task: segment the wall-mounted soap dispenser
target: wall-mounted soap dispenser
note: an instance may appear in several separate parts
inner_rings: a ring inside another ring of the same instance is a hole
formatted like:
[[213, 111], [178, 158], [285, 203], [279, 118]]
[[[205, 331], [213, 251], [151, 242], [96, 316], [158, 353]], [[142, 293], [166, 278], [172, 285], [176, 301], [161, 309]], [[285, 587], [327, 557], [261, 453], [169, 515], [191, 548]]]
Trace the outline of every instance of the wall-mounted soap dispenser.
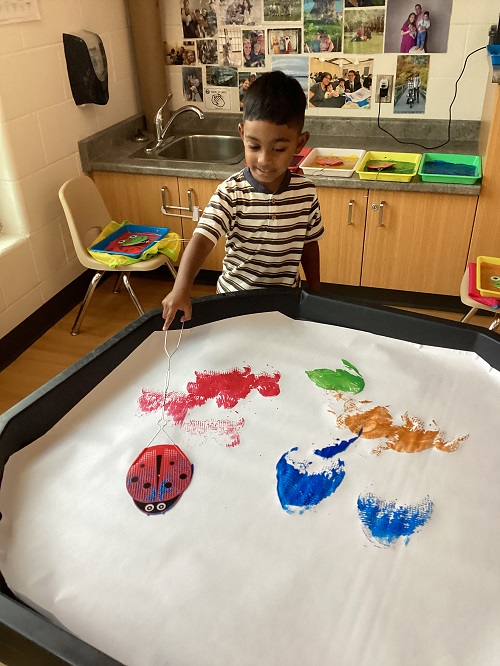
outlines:
[[69, 34], [63, 33], [64, 50], [71, 89], [75, 103], [79, 105], [90, 103], [101, 105], [106, 105], [109, 99], [107, 61], [103, 44], [99, 35], [85, 30]]

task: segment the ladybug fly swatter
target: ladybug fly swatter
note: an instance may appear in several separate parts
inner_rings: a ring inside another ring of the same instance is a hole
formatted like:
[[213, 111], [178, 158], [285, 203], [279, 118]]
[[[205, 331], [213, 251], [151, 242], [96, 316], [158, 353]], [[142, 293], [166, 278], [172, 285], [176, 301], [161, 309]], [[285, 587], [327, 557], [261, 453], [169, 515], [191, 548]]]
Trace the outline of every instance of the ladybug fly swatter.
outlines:
[[176, 503], [191, 481], [193, 471], [193, 467], [188, 458], [177, 445], [169, 444], [160, 444], [146, 447], [132, 464], [127, 474], [126, 483], [127, 490], [140, 510], [149, 515], [166, 513]]

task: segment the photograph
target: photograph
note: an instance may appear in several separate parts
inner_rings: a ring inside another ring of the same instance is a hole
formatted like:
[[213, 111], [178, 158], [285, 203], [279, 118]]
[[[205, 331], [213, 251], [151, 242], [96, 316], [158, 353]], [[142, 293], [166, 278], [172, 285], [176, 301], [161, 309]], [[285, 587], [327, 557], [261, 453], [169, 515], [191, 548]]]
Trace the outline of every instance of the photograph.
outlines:
[[300, 53], [301, 49], [301, 28], [287, 28], [283, 29], [268, 29], [268, 52], [271, 56], [294, 54]]
[[206, 83], [208, 86], [231, 87], [238, 87], [238, 72], [236, 67], [214, 66], [206, 66]]
[[242, 36], [243, 42], [242, 46], [243, 52], [242, 60], [244, 68], [253, 67], [265, 67], [266, 49], [265, 35], [263, 30], [253, 31], [242, 30]]
[[333, 0], [326, 2], [323, 0], [305, 0], [304, 5], [304, 52], [318, 53], [325, 52], [342, 52], [342, 47], [343, 5], [341, 0]]
[[345, 110], [365, 108], [370, 108], [373, 65], [373, 59], [359, 60], [342, 57], [337, 58], [333, 57], [324, 59], [310, 58], [309, 63], [309, 86], [308, 95], [310, 108], [341, 108]]
[[239, 72], [238, 76], [239, 98], [239, 107], [241, 111], [243, 108], [243, 103], [246, 92], [252, 83], [258, 78], [262, 75], [262, 73], [248, 72]]
[[421, 114], [425, 113], [430, 56], [426, 55], [400, 55], [397, 59], [397, 65], [394, 92], [394, 113], [403, 114]]
[[449, 29], [453, 0], [427, 0], [421, 4], [402, 0], [387, 0], [387, 7], [384, 51], [388, 53], [408, 53], [412, 54], [433, 53], [446, 53], [448, 49]]
[[264, 0], [264, 21], [269, 22], [284, 22], [291, 21], [296, 22], [302, 20], [302, 0]]
[[242, 66], [242, 32], [240, 28], [230, 27], [225, 27], [218, 31], [218, 48], [219, 58], [218, 62], [222, 65], [227, 66]]
[[214, 38], [209, 40], [199, 40], [196, 42], [197, 50], [197, 62], [204, 65], [209, 64], [218, 64], [217, 42]]
[[184, 100], [190, 102], [203, 102], [203, 96], [202, 73], [202, 67], [183, 67], [182, 70], [183, 92]]
[[344, 41], [343, 52], [347, 54], [365, 54], [382, 53], [384, 46], [384, 38], [385, 8], [364, 9], [356, 9], [345, 10], [344, 15]]
[[262, 3], [258, 0], [228, 0], [227, 3], [221, 3], [220, 14], [223, 18], [223, 22], [227, 25], [245, 25], [250, 26], [262, 23]]
[[180, 45], [171, 45], [164, 42], [164, 49], [165, 65], [192, 65], [196, 63], [195, 42], [193, 41], [185, 41]]
[[188, 39], [193, 38], [199, 38], [214, 37], [217, 30], [217, 18], [215, 0], [182, 0], [180, 7], [181, 9], [181, 16], [183, 31], [183, 37]]
[[358, 8], [378, 6], [385, 6], [386, 3], [385, 0], [345, 0], [345, 8]]
[[273, 56], [272, 61], [272, 70], [279, 70], [292, 77], [298, 80], [307, 97], [308, 93], [309, 58], [304, 56], [295, 56]]

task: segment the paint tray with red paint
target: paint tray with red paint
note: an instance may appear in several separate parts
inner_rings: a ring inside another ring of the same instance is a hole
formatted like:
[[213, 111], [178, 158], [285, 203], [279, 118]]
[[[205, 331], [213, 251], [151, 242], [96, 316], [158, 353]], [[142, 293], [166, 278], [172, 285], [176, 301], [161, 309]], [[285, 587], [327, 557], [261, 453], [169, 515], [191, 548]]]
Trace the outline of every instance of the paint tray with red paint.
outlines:
[[355, 149], [321, 148], [314, 148], [302, 163], [301, 168], [304, 174], [313, 175], [322, 175], [338, 177], [350, 177], [365, 154], [365, 150]]
[[90, 247], [90, 250], [109, 254], [118, 254], [133, 257], [138, 257], [157, 242], [165, 237], [169, 232], [171, 228], [161, 227], [154, 227], [139, 225], [126, 224], [102, 240]]

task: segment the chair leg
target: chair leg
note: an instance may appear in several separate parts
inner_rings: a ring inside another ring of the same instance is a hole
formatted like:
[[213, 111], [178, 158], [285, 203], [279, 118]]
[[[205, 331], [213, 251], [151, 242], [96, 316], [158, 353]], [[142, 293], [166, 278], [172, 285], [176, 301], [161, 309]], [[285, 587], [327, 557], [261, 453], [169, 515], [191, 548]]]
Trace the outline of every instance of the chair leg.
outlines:
[[166, 264], [171, 273], [175, 280], [177, 276], [177, 272], [174, 266], [169, 259], [167, 259]]
[[489, 326], [489, 330], [494, 331], [497, 329], [500, 324], [500, 315], [495, 315], [495, 317], [491, 325]]
[[118, 294], [116, 293], [120, 293], [121, 289], [120, 290], [122, 278], [122, 273], [118, 271], [117, 275], [113, 289], [113, 293]]
[[122, 276], [123, 282], [134, 304], [140, 315], [144, 315], [144, 311], [141, 306], [131, 286], [129, 279], [129, 273], [124, 272]]
[[466, 323], [477, 313], [478, 309], [473, 307], [460, 321], [462, 322], [460, 323]]
[[97, 271], [94, 275], [90, 283], [85, 296], [83, 300], [76, 318], [71, 331], [71, 335], [76, 336], [79, 332], [80, 326], [84, 316], [86, 310], [92, 296], [97, 286], [105, 271]]

